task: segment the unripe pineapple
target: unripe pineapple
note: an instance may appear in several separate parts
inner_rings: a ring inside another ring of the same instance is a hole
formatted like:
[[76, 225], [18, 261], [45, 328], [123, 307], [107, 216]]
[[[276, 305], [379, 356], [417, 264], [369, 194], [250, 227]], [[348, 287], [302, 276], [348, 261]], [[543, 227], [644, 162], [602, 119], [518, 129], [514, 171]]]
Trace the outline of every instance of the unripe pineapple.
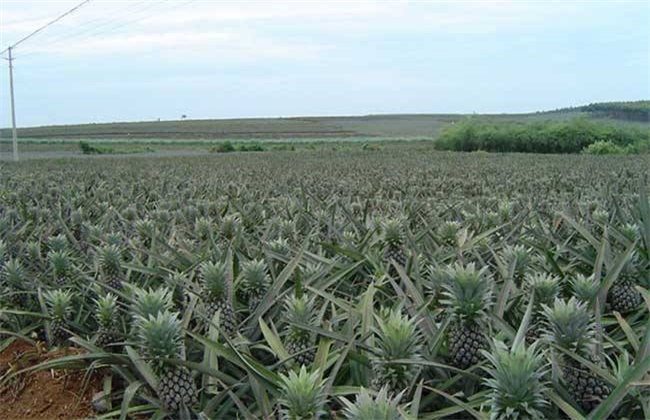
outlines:
[[372, 386], [376, 389], [387, 387], [389, 391], [395, 393], [403, 391], [417, 378], [420, 368], [415, 364], [394, 363], [394, 361], [402, 359], [421, 360], [421, 337], [417, 327], [417, 320], [401, 314], [399, 309], [383, 310], [377, 321], [378, 326], [375, 330], [377, 354], [372, 357], [371, 362], [374, 375]]
[[407, 256], [404, 247], [404, 239], [405, 237], [402, 225], [402, 221], [398, 219], [388, 219], [382, 225], [383, 231], [382, 244], [383, 242], [384, 251], [383, 258], [385, 263], [390, 264], [388, 274], [394, 278], [398, 275], [397, 271], [391, 262], [397, 263], [396, 264], [401, 267], [405, 267], [407, 262]]
[[383, 387], [374, 398], [365, 387], [361, 389], [354, 403], [343, 397], [340, 398], [343, 403], [344, 407], [342, 414], [346, 420], [402, 420], [406, 418], [400, 412], [399, 403], [403, 395], [402, 393], [393, 397], [388, 394], [388, 387]]
[[487, 268], [477, 270], [473, 262], [464, 267], [458, 264], [454, 267], [450, 267], [447, 271], [447, 280], [443, 285], [443, 298], [441, 302], [451, 313], [452, 320], [448, 338], [448, 349], [452, 365], [461, 369], [465, 369], [479, 362], [483, 358], [480, 351], [487, 348], [487, 342], [486, 335], [488, 331], [487, 311], [492, 303], [492, 279], [486, 274]]
[[326, 415], [325, 409], [326, 396], [323, 392], [325, 380], [319, 380], [319, 372], [315, 371], [311, 373], [307, 371], [306, 367], [302, 366], [298, 372], [294, 371], [289, 371], [287, 375], [280, 374], [281, 385], [280, 396], [278, 400], [280, 407], [280, 418], [290, 420], [305, 420], [318, 419]]
[[249, 310], [252, 312], [255, 310], [266, 293], [270, 285], [270, 278], [267, 272], [267, 264], [262, 260], [252, 260], [242, 264], [242, 269], [241, 274], [243, 291], [248, 303]]
[[528, 295], [534, 302], [534, 306], [532, 316], [526, 336], [528, 342], [533, 343], [537, 341], [542, 336], [543, 330], [543, 314], [542, 305], [551, 305], [560, 293], [560, 282], [558, 277], [544, 273], [530, 273], [525, 276], [525, 284]]
[[[578, 301], [573, 297], [567, 301], [556, 299], [552, 307], [548, 306], [543, 307], [548, 329], [545, 336], [548, 341], [570, 352], [596, 363], [600, 362], [594, 350], [595, 334], [595, 326], [592, 313], [588, 309], [586, 304]], [[590, 412], [596, 407], [611, 393], [611, 388], [605, 381], [575, 360], [562, 353], [558, 355], [562, 369], [562, 378], [571, 396], [586, 413]]]
[[491, 377], [485, 380], [486, 385], [491, 389], [491, 402], [490, 419], [499, 419], [544, 418], [543, 411], [548, 405], [546, 398], [546, 384], [544, 378], [546, 371], [543, 354], [537, 350], [537, 342], [526, 348], [522, 344], [509, 349], [501, 342], [495, 340], [495, 346], [492, 352], [483, 351], [484, 355], [491, 364], [485, 369]]
[[49, 262], [53, 272], [54, 282], [59, 286], [63, 286], [70, 283], [71, 277], [71, 264], [69, 258], [69, 256], [66, 251], [50, 251], [47, 256]]
[[67, 322], [72, 312], [71, 302], [73, 295], [71, 291], [53, 290], [44, 294], [45, 299], [48, 307], [50, 318], [50, 335], [49, 339], [50, 345], [59, 345], [69, 338], [70, 334], [65, 330], [67, 326]]
[[220, 312], [219, 321], [219, 326], [227, 335], [232, 336], [235, 329], [235, 314], [232, 304], [231, 295], [232, 285], [228, 273], [226, 264], [209, 262], [204, 262], [200, 267], [200, 278], [202, 286], [202, 295], [204, 306], [204, 312], [206, 317], [205, 328], [207, 330], [215, 315]]
[[49, 238], [48, 243], [48, 247], [51, 252], [63, 252], [69, 250], [69, 244], [67, 239], [65, 235], [59, 233], [59, 235]]
[[122, 262], [122, 256], [120, 248], [116, 245], [107, 245], [99, 250], [99, 262], [103, 280], [106, 286], [113, 290], [119, 291], [123, 289], [124, 274], [121, 266]]
[[295, 356], [294, 361], [300, 365], [309, 365], [314, 362], [315, 351], [314, 346], [315, 344], [314, 333], [300, 326], [317, 326], [315, 302], [315, 297], [310, 298], [303, 294], [299, 297], [295, 296], [289, 296], [285, 299], [284, 308], [284, 313], [287, 319], [288, 323], [286, 327], [286, 349], [291, 356]]
[[138, 331], [137, 337], [143, 356], [152, 366], [154, 371], [159, 377], [157, 392], [162, 405], [167, 412], [178, 416], [179, 412], [187, 410], [198, 403], [198, 390], [190, 372], [186, 367], [171, 364], [163, 359], [183, 359], [184, 350], [181, 323], [176, 314], [164, 311], [147, 318], [139, 318], [136, 323]]
[[101, 348], [117, 352], [121, 351], [121, 347], [118, 343], [124, 340], [119, 329], [119, 321], [117, 307], [117, 297], [110, 293], [95, 300], [96, 309], [95, 310], [95, 317], [99, 326], [94, 344]]
[[639, 291], [635, 289], [636, 283], [635, 277], [636, 273], [636, 269], [633, 260], [626, 265], [616, 281], [609, 291], [607, 300], [612, 310], [625, 314], [634, 310], [641, 304], [643, 299]]

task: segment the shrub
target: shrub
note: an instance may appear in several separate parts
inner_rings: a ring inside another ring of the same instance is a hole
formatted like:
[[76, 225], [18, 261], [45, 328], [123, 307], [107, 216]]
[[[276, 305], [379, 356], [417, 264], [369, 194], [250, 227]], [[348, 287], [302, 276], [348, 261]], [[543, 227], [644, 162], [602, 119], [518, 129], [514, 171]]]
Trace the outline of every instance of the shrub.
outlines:
[[226, 142], [219, 144], [215, 146], [210, 149], [210, 152], [219, 153], [226, 153], [233, 152], [236, 150], [234, 146], [230, 141], [226, 141]]
[[598, 142], [608, 142], [622, 148], [637, 144], [642, 145], [629, 150], [635, 150], [650, 142], [650, 133], [640, 128], [611, 124], [593, 122], [583, 118], [561, 121], [534, 122], [530, 123], [500, 122], [471, 118], [466, 121], [449, 126], [444, 130], [434, 144], [435, 148], [443, 150], [468, 151], [484, 150], [490, 152], [564, 153], [579, 153], [592, 144]]
[[596, 155], [603, 155], [622, 154], [626, 154], [626, 149], [613, 143], [610, 141], [598, 141], [591, 144], [583, 149], [583, 153], [587, 154]]

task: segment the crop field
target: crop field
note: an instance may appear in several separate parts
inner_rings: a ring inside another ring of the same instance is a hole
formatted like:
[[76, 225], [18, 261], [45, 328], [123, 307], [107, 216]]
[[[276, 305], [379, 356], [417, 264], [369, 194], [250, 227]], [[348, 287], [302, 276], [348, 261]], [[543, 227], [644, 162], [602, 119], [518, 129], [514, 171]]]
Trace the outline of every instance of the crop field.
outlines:
[[648, 155], [614, 156], [503, 154], [442, 152], [422, 147], [390, 147], [369, 152], [359, 149], [217, 154], [197, 157], [112, 157], [108, 159], [51, 159], [2, 164], [0, 176], [0, 352], [17, 357], [9, 364], [0, 356], [0, 399], [7, 417], [31, 417], [20, 398], [35, 382], [33, 375], [44, 373], [43, 381], [78, 381], [86, 415], [107, 418], [344, 418], [348, 419], [571, 418], [650, 418], [650, 217]]

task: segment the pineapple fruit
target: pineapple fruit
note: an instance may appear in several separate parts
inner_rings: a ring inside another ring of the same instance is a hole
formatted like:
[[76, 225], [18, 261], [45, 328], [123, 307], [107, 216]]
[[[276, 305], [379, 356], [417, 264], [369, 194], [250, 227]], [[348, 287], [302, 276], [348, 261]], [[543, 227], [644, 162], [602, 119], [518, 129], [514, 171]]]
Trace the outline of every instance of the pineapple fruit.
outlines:
[[492, 303], [492, 280], [486, 275], [486, 268], [478, 270], [472, 262], [465, 267], [461, 265], [457, 265], [448, 269], [445, 283], [443, 283], [443, 298], [441, 302], [450, 312], [452, 317], [451, 326], [448, 336], [448, 349], [452, 365], [460, 369], [466, 369], [482, 360], [481, 350], [487, 349], [487, 341], [486, 336], [488, 327], [487, 312]]
[[52, 269], [55, 284], [60, 287], [64, 286], [70, 283], [71, 277], [71, 263], [68, 255], [65, 251], [59, 250], [48, 252], [47, 258]]
[[532, 316], [526, 336], [529, 343], [533, 343], [540, 339], [543, 333], [543, 314], [542, 305], [551, 305], [560, 293], [560, 279], [550, 274], [540, 273], [529, 274], [525, 275], [525, 286], [529, 299], [533, 299], [534, 305]]
[[641, 304], [643, 299], [639, 291], [635, 289], [636, 284], [635, 277], [635, 269], [634, 264], [631, 262], [626, 265], [616, 281], [609, 291], [608, 296], [608, 302], [612, 310], [625, 314], [630, 312], [637, 308]]
[[46, 292], [44, 296], [47, 304], [50, 317], [50, 333], [49, 340], [50, 344], [55, 346], [63, 344], [71, 335], [66, 330], [69, 318], [72, 313], [71, 303], [73, 296], [72, 292], [57, 289], [49, 292]]
[[202, 295], [204, 306], [204, 314], [206, 318], [205, 325], [206, 330], [216, 314], [220, 312], [219, 321], [219, 326], [227, 335], [232, 336], [235, 329], [235, 315], [231, 300], [231, 291], [232, 287], [227, 270], [226, 264], [219, 263], [206, 262], [200, 265], [199, 273], [202, 289]]
[[148, 318], [138, 317], [136, 323], [138, 341], [144, 357], [152, 366], [159, 379], [158, 385], [156, 390], [163, 408], [169, 413], [177, 416], [181, 413], [185, 412], [198, 403], [198, 391], [190, 371], [185, 367], [170, 363], [164, 359], [174, 359], [179, 360], [183, 358], [184, 352], [183, 338], [181, 326], [177, 313], [163, 311], [154, 316], [149, 316]]
[[[545, 337], [550, 343], [597, 364], [600, 362], [595, 352], [595, 326], [592, 313], [588, 309], [587, 305], [572, 297], [568, 302], [557, 298], [551, 306], [543, 306], [544, 312], [546, 318], [547, 330]], [[569, 393], [579, 406], [587, 413], [591, 412], [603, 400], [610, 394], [611, 388], [604, 380], [590, 371], [588, 367], [562, 353], [559, 358], [562, 369], [562, 378]]]
[[267, 272], [267, 264], [262, 260], [253, 260], [243, 263], [241, 274], [243, 292], [248, 304], [249, 309], [252, 313], [255, 310], [266, 293], [270, 285], [270, 278]]
[[389, 264], [388, 274], [393, 277], [399, 276], [394, 266], [393, 262], [401, 267], [405, 267], [407, 262], [407, 257], [404, 245], [404, 241], [405, 237], [402, 225], [402, 221], [398, 219], [389, 219], [382, 224], [383, 236], [382, 234], [383, 255], [383, 259], [386, 264]]
[[123, 287], [123, 282], [126, 280], [121, 266], [122, 262], [122, 255], [118, 246], [113, 244], [104, 247], [99, 250], [99, 262], [103, 281], [106, 286], [113, 291], [121, 291]]
[[288, 323], [286, 327], [286, 348], [289, 354], [294, 357], [295, 362], [299, 365], [309, 365], [314, 362], [315, 352], [314, 346], [315, 344], [314, 334], [310, 331], [301, 327], [301, 325], [313, 326], [317, 325], [316, 316], [315, 299], [302, 294], [301, 296], [290, 296], [285, 299], [284, 308]]
[[119, 323], [117, 303], [117, 297], [109, 292], [95, 301], [96, 308], [95, 311], [95, 317], [99, 327], [97, 333], [95, 340], [95, 344], [99, 347], [108, 350], [112, 350], [116, 352], [121, 351], [121, 347], [118, 343], [123, 339], [119, 329]]

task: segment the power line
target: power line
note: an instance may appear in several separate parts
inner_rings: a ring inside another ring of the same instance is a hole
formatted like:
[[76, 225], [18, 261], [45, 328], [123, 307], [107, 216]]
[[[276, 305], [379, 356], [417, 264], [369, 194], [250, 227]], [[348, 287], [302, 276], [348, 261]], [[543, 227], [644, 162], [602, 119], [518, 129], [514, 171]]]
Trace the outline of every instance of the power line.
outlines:
[[[81, 36], [83, 40], [89, 35], [101, 28], [120, 22], [124, 19], [150, 8], [158, 2], [167, 0], [140, 0], [140, 1], [132, 3], [125, 9], [118, 10], [105, 16], [87, 21], [78, 26], [72, 31], [56, 35], [52, 38], [43, 40], [37, 48], [40, 49], [59, 44], [64, 41]], [[23, 57], [26, 54], [32, 55], [34, 53], [28, 48], [27, 52], [23, 53]]]
[[4, 54], [6, 52], [11, 48], [14, 48], [23, 42], [27, 40], [45, 29], [65, 17], [73, 13], [80, 8], [92, 0], [84, 0], [79, 4], [74, 7], [56, 18], [48, 23], [44, 25], [32, 32], [1, 52], [0, 54]]
[[[46, 41], [36, 50], [28, 50], [19, 57], [31, 56], [40, 52], [38, 50], [47, 49], [65, 43], [84, 41], [90, 39], [95, 39], [107, 33], [114, 33], [151, 18], [167, 13], [185, 6], [198, 0], [175, 1], [167, 0], [161, 0], [155, 1], [151, 0], [146, 2], [145, 7], [138, 8], [130, 13], [123, 14], [114, 19], [110, 19], [97, 26], [83, 30], [77, 33], [70, 33], [51, 41]], [[157, 13], [149, 13], [142, 15], [141, 12], [148, 10], [155, 6], [159, 6], [164, 4], [166, 8]], [[125, 18], [133, 16], [135, 19], [123, 20]]]

